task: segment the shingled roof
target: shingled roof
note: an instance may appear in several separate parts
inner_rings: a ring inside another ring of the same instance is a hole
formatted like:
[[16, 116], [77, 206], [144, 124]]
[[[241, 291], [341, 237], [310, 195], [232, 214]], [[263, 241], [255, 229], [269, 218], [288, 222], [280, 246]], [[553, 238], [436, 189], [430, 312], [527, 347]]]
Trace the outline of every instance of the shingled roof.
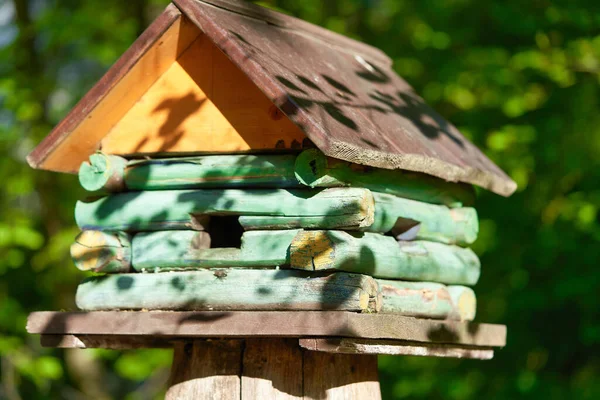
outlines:
[[[364, 165], [389, 169], [402, 169], [426, 173], [446, 180], [475, 184], [505, 196], [512, 194], [517, 185], [453, 126], [426, 104], [403, 79], [393, 71], [391, 60], [379, 50], [295, 18], [238, 0], [175, 0], [165, 11], [115, 64], [104, 77], [30, 155], [28, 159], [32, 167], [70, 172], [72, 168], [62, 168], [48, 161], [59, 148], [66, 148], [86, 159], [106, 133], [73, 137], [73, 132], [127, 74], [136, 63], [182, 13], [198, 28], [322, 151], [328, 156]], [[76, 141], [88, 141], [84, 150], [77, 146]]]

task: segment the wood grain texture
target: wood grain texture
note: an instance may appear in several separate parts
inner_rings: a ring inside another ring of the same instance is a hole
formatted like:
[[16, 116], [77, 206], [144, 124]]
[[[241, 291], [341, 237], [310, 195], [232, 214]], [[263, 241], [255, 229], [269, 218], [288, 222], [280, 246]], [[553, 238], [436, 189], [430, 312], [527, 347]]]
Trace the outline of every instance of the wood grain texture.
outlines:
[[380, 387], [378, 377], [377, 356], [371, 355], [341, 354], [307, 351], [304, 354], [304, 399], [329, 399], [334, 400], [357, 399], [381, 399]]
[[364, 314], [352, 312], [332, 311], [308, 311], [304, 312], [288, 311], [277, 312], [271, 311], [207, 311], [201, 312], [145, 311], [106, 311], [104, 312], [34, 312], [29, 315], [27, 323], [27, 331], [32, 334], [62, 335], [66, 334], [81, 335], [104, 335], [113, 336], [124, 335], [161, 337], [170, 339], [183, 337], [196, 338], [223, 337], [227, 338], [252, 337], [343, 337], [377, 339], [388, 339], [427, 343], [445, 343], [492, 347], [503, 347], [506, 343], [506, 326], [499, 325], [442, 320], [422, 319], [389, 314]]
[[[478, 346], [468, 346], [452, 344], [434, 344], [395, 340], [364, 339], [350, 338], [332, 338], [310, 338], [290, 339], [294, 345], [313, 351], [321, 351], [334, 353], [384, 355], [408, 355], [436, 357], [483, 359], [489, 359], [493, 357], [494, 351], [492, 347]], [[114, 335], [72, 335], [42, 334], [40, 340], [42, 347], [55, 348], [73, 348], [77, 349], [92, 348], [99, 348], [121, 350], [148, 348], [173, 348], [176, 343], [188, 340], [184, 338], [166, 338], [159, 336]], [[248, 344], [253, 341], [267, 341], [270, 348], [271, 341], [277, 343], [278, 339], [246, 339], [246, 349], [248, 349]], [[257, 381], [254, 385], [269, 385], [266, 387], [273, 387], [267, 382]], [[268, 365], [263, 365], [263, 368], [268, 370]]]
[[167, 400], [191, 399], [222, 400], [239, 400], [241, 391], [241, 381], [240, 377], [242, 368], [241, 362], [243, 349], [243, 340], [217, 340], [213, 341], [199, 341], [176, 343], [169, 385], [165, 398]]
[[109, 233], [98, 231], [84, 231], [79, 234], [70, 248], [71, 257], [76, 267], [83, 271], [110, 273], [120, 273], [131, 271], [132, 261], [131, 236], [123, 232]]
[[[248, 4], [240, 11], [238, 1], [232, 11], [231, 2], [210, 0], [211, 5], [204, 1], [188, 0], [174, 0], [175, 4], [248, 76], [326, 155], [359, 164], [388, 169], [401, 169], [426, 173], [450, 181], [476, 184], [503, 195], [510, 195], [516, 188], [516, 184], [453, 126], [427, 105], [402, 78], [396, 75], [387, 58], [374, 55], [375, 50], [368, 51], [357, 45], [337, 46], [337, 42], [317, 31], [307, 32], [305, 24], [286, 16]], [[265, 23], [264, 19], [286, 20], [286, 25]]]
[[173, 348], [178, 339], [167, 339], [160, 337], [145, 336], [125, 335], [41, 335], [40, 341], [41, 347], [58, 348], [75, 348], [79, 349], [94, 348], [100, 348], [118, 350], [124, 350], [148, 348]]
[[102, 140], [102, 149], [108, 153], [125, 154], [174, 153], [259, 151], [278, 149], [300, 149], [306, 135], [277, 108], [244, 73], [239, 70], [205, 35], [201, 35], [187, 48], [161, 77], [157, 80], [110, 130]]
[[380, 311], [384, 313], [396, 313], [409, 316], [431, 318], [439, 318], [444, 319], [454, 314], [458, 314], [455, 310], [451, 297], [445, 285], [428, 282], [411, 282], [376, 279], [382, 298], [382, 306]]
[[333, 188], [320, 191], [310, 190], [261, 189], [243, 190], [238, 189], [176, 190], [119, 193], [89, 202], [78, 201], [75, 208], [75, 218], [78, 225], [82, 230], [134, 231], [180, 229], [194, 229], [196, 223], [193, 216], [209, 214], [218, 215], [276, 215], [292, 217], [310, 217], [307, 222], [314, 223], [314, 217], [327, 222], [332, 216], [340, 229], [358, 229], [373, 223], [374, 203], [372, 193], [366, 189], [352, 188]]
[[299, 340], [300, 346], [308, 350], [325, 352], [329, 353], [352, 354], [387, 355], [405, 355], [450, 358], [458, 358], [488, 360], [493, 358], [494, 352], [493, 348], [480, 348], [442, 344], [419, 344], [386, 340], [336, 338], [320, 339], [307, 338]]
[[77, 287], [76, 302], [78, 308], [90, 311], [119, 310], [326, 310], [377, 311], [380, 305], [377, 301], [377, 286], [372, 278], [361, 275], [341, 273], [319, 276], [302, 271], [283, 270], [221, 269], [219, 270], [201, 270], [190, 272], [179, 272], [148, 274], [122, 274], [88, 278]]
[[480, 262], [476, 255], [469, 249], [427, 241], [402, 242], [398, 243], [394, 238], [374, 233], [353, 233], [342, 231], [300, 231], [293, 240], [290, 249], [290, 264], [292, 268], [313, 271], [337, 270], [364, 274], [379, 278], [437, 282], [449, 284], [474, 285], [478, 280], [480, 273]]
[[454, 313], [452, 317], [460, 320], [471, 321], [475, 319], [477, 302], [475, 293], [472, 289], [464, 286], [450, 285], [447, 288], [454, 306]]
[[241, 395], [241, 399], [265, 399], [284, 400], [303, 399], [303, 354], [297, 339], [246, 339], [243, 360], [243, 369]]
[[101, 141], [110, 129], [139, 99], [142, 94], [172, 65], [177, 58], [193, 41], [199, 34], [198, 28], [186, 18], [182, 17], [180, 12], [174, 5], [169, 5], [165, 10], [146, 30], [119, 59], [100, 80], [79, 102], [28, 157], [28, 161], [32, 167], [55, 171], [76, 173], [81, 163], [100, 148]]
[[132, 245], [133, 253], [132, 261], [133, 267], [136, 271], [145, 272], [149, 271], [186, 270], [216, 267], [245, 267], [250, 268], [273, 267], [289, 264], [289, 247], [292, 240], [298, 231], [293, 229], [284, 231], [259, 231], [245, 232], [241, 239], [241, 248], [210, 248], [202, 244], [201, 238], [209, 235], [205, 232], [185, 231], [169, 231], [142, 233], [135, 234]]

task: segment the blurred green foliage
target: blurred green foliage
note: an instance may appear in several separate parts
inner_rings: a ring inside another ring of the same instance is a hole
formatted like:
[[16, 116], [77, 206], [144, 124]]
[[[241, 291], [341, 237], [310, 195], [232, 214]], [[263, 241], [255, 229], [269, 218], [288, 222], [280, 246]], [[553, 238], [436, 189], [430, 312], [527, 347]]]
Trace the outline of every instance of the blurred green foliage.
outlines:
[[[479, 321], [509, 325], [508, 347], [488, 362], [402, 357], [381, 357], [381, 375], [384, 398], [439, 398], [450, 399], [503, 398], [600, 399], [600, 216], [600, 3], [596, 0], [326, 0], [273, 0], [258, 2], [379, 47], [394, 59], [396, 70], [429, 102], [516, 180], [520, 190], [508, 200], [480, 190], [477, 207], [481, 218], [481, 235], [474, 248], [482, 258], [483, 276], [477, 287]], [[74, 177], [31, 170], [24, 158], [161, 10], [167, 0], [0, 0], [0, 220], [0, 398], [15, 399], [159, 398], [164, 387], [171, 355], [163, 350], [119, 352], [101, 350], [65, 351], [40, 348], [37, 338], [25, 334], [25, 318], [29, 311], [74, 309], [74, 289], [82, 277], [69, 260], [68, 247], [77, 232], [72, 216], [75, 200], [83, 195]]]

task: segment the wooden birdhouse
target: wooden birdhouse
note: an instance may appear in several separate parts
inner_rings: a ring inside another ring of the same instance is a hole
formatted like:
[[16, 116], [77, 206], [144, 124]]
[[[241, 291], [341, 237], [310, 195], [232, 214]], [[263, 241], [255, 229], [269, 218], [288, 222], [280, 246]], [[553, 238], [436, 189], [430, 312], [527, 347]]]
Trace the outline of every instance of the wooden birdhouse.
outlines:
[[516, 188], [515, 183], [428, 105], [392, 69], [390, 59], [379, 50], [299, 20], [237, 0], [174, 0], [96, 85], [28, 157], [31, 167], [78, 174], [80, 183], [91, 195], [75, 205], [76, 222], [82, 231], [70, 249], [76, 267], [95, 273], [80, 284], [75, 299], [80, 312], [38, 312], [29, 316], [28, 332], [41, 334], [45, 346], [88, 348], [175, 347], [175, 356], [168, 398], [378, 398], [376, 354], [415, 355], [487, 359], [505, 343], [505, 326], [472, 323], [477, 306], [472, 288], [480, 276], [480, 262], [469, 246], [477, 238], [478, 224], [472, 184], [508, 197]]

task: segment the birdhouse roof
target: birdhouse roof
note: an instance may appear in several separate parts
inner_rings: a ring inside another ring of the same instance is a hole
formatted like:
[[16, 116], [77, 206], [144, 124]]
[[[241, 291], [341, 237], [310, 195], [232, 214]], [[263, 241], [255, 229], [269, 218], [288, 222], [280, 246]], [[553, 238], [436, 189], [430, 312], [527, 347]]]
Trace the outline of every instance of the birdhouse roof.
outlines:
[[[33, 167], [64, 172], [75, 172], [81, 162], [98, 149], [115, 124], [134, 106], [140, 107], [140, 99], [191, 44], [198, 34], [217, 48], [273, 104], [327, 156], [355, 163], [387, 169], [402, 169], [426, 173], [446, 180], [474, 184], [505, 196], [512, 194], [517, 185], [453, 126], [424, 102], [407, 83], [394, 72], [390, 58], [377, 49], [298, 19], [238, 0], [174, 0], [171, 4], [136, 41], [131, 47], [29, 156], [28, 161]], [[217, 80], [218, 70], [211, 72]]]

